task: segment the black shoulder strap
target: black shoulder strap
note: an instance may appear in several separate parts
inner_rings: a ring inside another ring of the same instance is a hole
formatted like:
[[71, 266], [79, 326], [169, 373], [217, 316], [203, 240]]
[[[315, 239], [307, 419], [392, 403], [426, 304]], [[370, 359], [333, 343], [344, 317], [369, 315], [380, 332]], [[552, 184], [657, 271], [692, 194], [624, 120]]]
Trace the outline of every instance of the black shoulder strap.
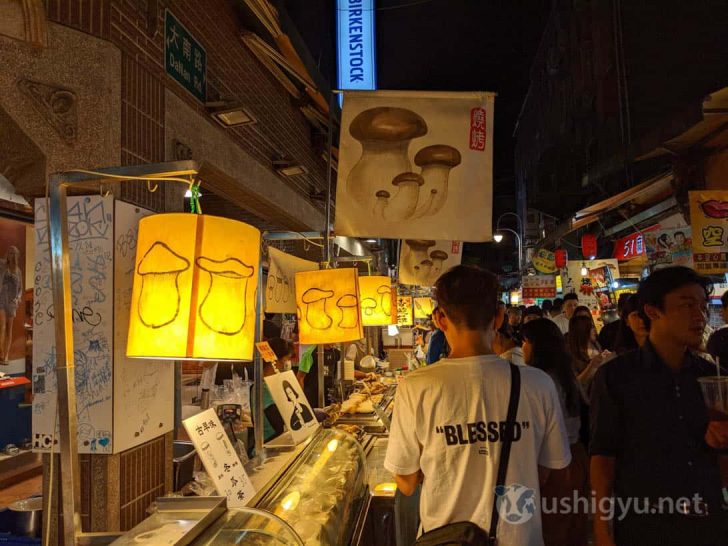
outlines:
[[[508, 432], [503, 440], [496, 483], [496, 487], [505, 485], [513, 434], [517, 413], [520, 395], [520, 371], [518, 367], [510, 362], [511, 380], [511, 386], [508, 410], [506, 419]], [[489, 537], [491, 544], [495, 544], [499, 516], [496, 499], [494, 497], [491, 519], [491, 523]]]

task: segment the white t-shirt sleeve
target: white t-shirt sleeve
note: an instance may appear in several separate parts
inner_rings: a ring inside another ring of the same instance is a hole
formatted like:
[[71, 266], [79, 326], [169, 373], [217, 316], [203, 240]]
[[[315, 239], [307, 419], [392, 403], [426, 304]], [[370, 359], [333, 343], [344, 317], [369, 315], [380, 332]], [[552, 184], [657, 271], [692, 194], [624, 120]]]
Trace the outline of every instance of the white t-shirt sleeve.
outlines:
[[571, 461], [571, 451], [561, 406], [555, 384], [549, 379], [544, 398], [545, 420], [545, 433], [539, 455], [538, 464], [543, 467], [553, 469], [561, 469], [567, 467]]
[[384, 463], [385, 469], [394, 474], [403, 475], [410, 475], [420, 470], [421, 447], [415, 429], [415, 406], [411, 403], [406, 380], [400, 383], [395, 401], [387, 450]]

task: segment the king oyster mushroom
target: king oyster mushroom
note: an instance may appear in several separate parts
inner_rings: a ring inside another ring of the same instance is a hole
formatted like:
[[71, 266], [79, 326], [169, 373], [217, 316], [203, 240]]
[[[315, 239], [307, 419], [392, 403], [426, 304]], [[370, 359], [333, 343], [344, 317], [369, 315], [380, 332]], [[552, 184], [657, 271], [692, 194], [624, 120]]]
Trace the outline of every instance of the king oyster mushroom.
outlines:
[[361, 302], [362, 316], [369, 317], [373, 315], [377, 307], [377, 301], [373, 298], [364, 298]]
[[438, 279], [442, 271], [443, 263], [450, 257], [447, 253], [441, 250], [435, 250], [430, 253], [430, 257], [432, 261], [433, 265], [430, 273], [430, 277], [433, 278], [433, 285], [434, 281]]
[[347, 193], [368, 211], [372, 209], [376, 192], [386, 188], [394, 177], [399, 173], [411, 171], [412, 167], [408, 154], [411, 140], [427, 134], [427, 124], [423, 118], [411, 110], [393, 107], [377, 107], [362, 111], [352, 121], [349, 127], [350, 135], [361, 143], [362, 155], [347, 177]]
[[415, 156], [415, 164], [421, 168], [421, 174], [426, 184], [421, 190], [423, 195], [428, 195], [430, 199], [418, 204], [414, 219], [435, 214], [441, 210], [447, 200], [449, 174], [452, 169], [462, 162], [461, 153], [456, 148], [446, 145], [432, 145], [421, 149]]
[[424, 286], [429, 286], [428, 282], [432, 271], [433, 263], [431, 259], [425, 259], [419, 264], [418, 269], [417, 281], [419, 285]]
[[307, 290], [303, 293], [301, 300], [305, 307], [303, 315], [307, 323], [311, 328], [319, 330], [325, 330], [331, 327], [333, 323], [333, 319], [328, 313], [326, 308], [327, 300], [334, 296], [334, 291], [330, 290], [322, 290], [314, 287]]
[[379, 296], [380, 302], [380, 306], [384, 314], [391, 317], [392, 308], [392, 304], [393, 294], [391, 286], [386, 285], [382, 285], [377, 288], [377, 293]]
[[424, 183], [424, 179], [419, 174], [410, 172], [405, 172], [396, 176], [391, 183], [399, 189], [389, 201], [384, 211], [384, 219], [388, 221], [401, 221], [410, 218], [415, 212], [419, 195], [420, 188]]
[[420, 264], [428, 258], [429, 249], [437, 244], [435, 240], [419, 240], [407, 239], [404, 243], [410, 248], [408, 257], [411, 269]]
[[387, 206], [390, 195], [388, 191], [384, 190], [380, 190], [376, 192], [376, 201], [372, 211], [374, 218], [379, 219], [384, 219], [384, 212]]
[[341, 328], [348, 329], [357, 328], [359, 325], [359, 305], [357, 297], [351, 294], [347, 294], [337, 299], [337, 307], [340, 309], [342, 317], [338, 325]]
[[244, 327], [247, 315], [247, 297], [248, 279], [253, 276], [254, 268], [235, 258], [229, 258], [222, 260], [217, 260], [201, 256], [195, 262], [198, 267], [209, 275], [209, 285], [199, 306], [199, 316], [202, 321], [210, 330], [223, 335], [234, 335], [240, 332]]
[[178, 276], [190, 268], [190, 261], [171, 249], [167, 244], [157, 241], [144, 254], [137, 267], [137, 273], [141, 278], [141, 287], [138, 298], [137, 313], [142, 323], [149, 328], [159, 328], [174, 322], [179, 313], [181, 296], [179, 290]]

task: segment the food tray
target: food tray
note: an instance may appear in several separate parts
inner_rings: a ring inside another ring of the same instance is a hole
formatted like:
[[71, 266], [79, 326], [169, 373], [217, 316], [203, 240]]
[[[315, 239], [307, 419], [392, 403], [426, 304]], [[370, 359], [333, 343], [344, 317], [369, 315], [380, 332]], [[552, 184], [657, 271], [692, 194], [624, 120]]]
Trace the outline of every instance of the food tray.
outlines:
[[157, 512], [127, 532], [111, 544], [114, 546], [138, 545], [161, 546], [187, 546], [226, 511], [226, 497], [215, 497], [164, 497], [157, 500]]

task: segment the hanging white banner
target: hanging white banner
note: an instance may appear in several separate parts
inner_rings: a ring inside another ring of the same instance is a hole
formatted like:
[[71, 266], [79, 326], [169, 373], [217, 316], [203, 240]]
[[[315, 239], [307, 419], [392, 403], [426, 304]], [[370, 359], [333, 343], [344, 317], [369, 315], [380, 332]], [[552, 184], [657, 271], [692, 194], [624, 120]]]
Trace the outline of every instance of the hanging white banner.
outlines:
[[412, 285], [424, 287], [432, 287], [440, 275], [452, 267], [460, 264], [462, 257], [462, 242], [456, 241], [415, 240], [408, 239], [401, 242], [399, 265], [399, 284]]
[[265, 311], [269, 313], [296, 313], [295, 288], [295, 272], [314, 271], [319, 269], [318, 263], [292, 256], [269, 246], [269, 267], [265, 295]]
[[492, 206], [492, 159], [494, 94], [482, 92], [459, 93], [448, 92], [358, 91], [344, 93], [338, 173], [335, 232], [339, 235], [406, 239], [413, 238], [433, 238], [478, 242], [491, 240]]

